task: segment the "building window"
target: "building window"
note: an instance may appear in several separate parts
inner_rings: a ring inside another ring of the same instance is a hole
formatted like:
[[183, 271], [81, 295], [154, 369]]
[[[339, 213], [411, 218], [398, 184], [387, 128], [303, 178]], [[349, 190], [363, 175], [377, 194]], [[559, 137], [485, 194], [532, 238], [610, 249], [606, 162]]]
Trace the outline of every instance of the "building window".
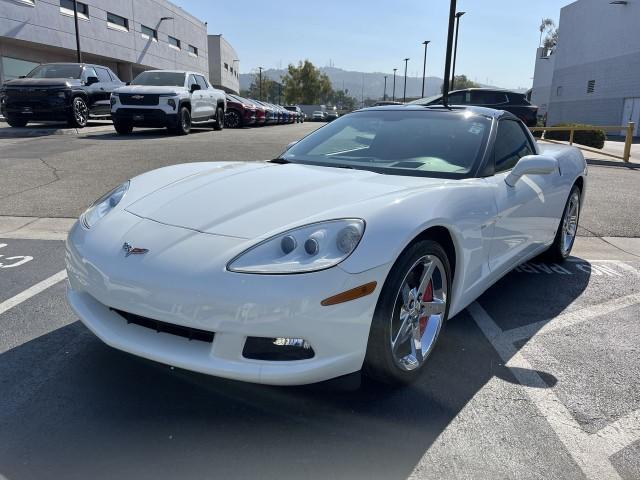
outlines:
[[189, 44], [188, 47], [188, 53], [193, 56], [198, 56], [198, 51], [197, 47], [194, 46]]
[[[64, 15], [69, 15], [73, 17], [74, 13], [73, 0], [60, 0], [60, 13]], [[89, 20], [89, 12], [88, 5], [84, 3], [77, 2], [77, 13], [79, 19]]]
[[174, 37], [170, 36], [168, 36], [168, 38], [169, 46], [176, 49], [180, 50], [181, 48], [181, 44], [180, 40]]
[[595, 87], [595, 80], [589, 80], [587, 86], [587, 94], [594, 93]]
[[558, 86], [556, 90], [556, 96], [558, 96], [558, 97], [562, 96], [562, 88], [563, 88], [562, 86]]
[[227, 70], [228, 72], [229, 68], [228, 63], [224, 63], [224, 67], [226, 71]]
[[31, 6], [35, 6], [35, 0], [18, 0], [19, 3], [22, 3]]
[[157, 30], [141, 25], [141, 34], [143, 38], [150, 39], [157, 41], [158, 37], [157, 34]]
[[108, 12], [107, 13], [107, 27], [114, 29], [129, 32], [129, 25], [128, 20], [124, 17]]

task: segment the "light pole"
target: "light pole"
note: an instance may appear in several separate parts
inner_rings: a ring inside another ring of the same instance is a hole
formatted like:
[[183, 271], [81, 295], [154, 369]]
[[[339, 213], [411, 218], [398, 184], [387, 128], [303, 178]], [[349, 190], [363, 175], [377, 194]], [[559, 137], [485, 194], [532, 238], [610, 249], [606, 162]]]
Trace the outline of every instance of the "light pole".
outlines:
[[78, 22], [77, 1], [73, 0], [73, 9], [74, 15], [75, 31], [77, 51], [77, 61], [78, 63], [82, 63], [82, 57], [80, 43], [80, 38], [79, 33]]
[[387, 79], [387, 75], [385, 75], [384, 78], [384, 86], [383, 97], [383, 101], [386, 101], [386, 91]]
[[404, 59], [405, 64], [404, 79], [403, 101], [403, 103], [406, 103], [406, 91], [407, 73], [407, 69], [409, 57]]
[[453, 39], [454, 24], [456, 8], [456, 0], [450, 0], [450, 9], [448, 25], [447, 43], [445, 61], [445, 72], [443, 78], [443, 104], [446, 108], [448, 105], [448, 98], [450, 77], [451, 65], [451, 54]]
[[263, 67], [258, 67], [259, 71], [259, 100], [263, 101], [262, 100], [262, 73]]
[[455, 40], [453, 60], [452, 74], [451, 87], [452, 91], [455, 87], [455, 69], [456, 65], [457, 47], [458, 41], [459, 27], [460, 17], [466, 13], [464, 11], [455, 13], [456, 23]]
[[424, 90], [425, 92], [426, 69], [427, 48], [430, 41], [424, 41], [423, 43], [425, 48], [424, 49], [424, 55], [423, 70], [423, 74], [422, 89], [421, 96], [423, 99], [425, 95]]
[[395, 103], [395, 97], [396, 79], [396, 74], [397, 68], [394, 68], [393, 71], [393, 92], [392, 99]]

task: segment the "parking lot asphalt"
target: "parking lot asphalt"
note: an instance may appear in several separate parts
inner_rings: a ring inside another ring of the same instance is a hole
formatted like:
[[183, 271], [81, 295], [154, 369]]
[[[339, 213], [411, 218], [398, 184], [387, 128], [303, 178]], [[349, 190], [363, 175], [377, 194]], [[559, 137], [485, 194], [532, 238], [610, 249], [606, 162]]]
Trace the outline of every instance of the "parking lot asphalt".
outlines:
[[[355, 389], [352, 379], [294, 388], [265, 387], [214, 378], [158, 364], [111, 349], [90, 333], [65, 303], [64, 241], [35, 239], [17, 234], [0, 239], [0, 479], [202, 478], [435, 479], [447, 478], [640, 479], [640, 300], [640, 258], [598, 237], [638, 237], [635, 199], [638, 172], [612, 167], [591, 167], [589, 193], [581, 221], [584, 228], [570, 260], [560, 265], [533, 261], [517, 268], [449, 322], [430, 360], [429, 368], [416, 384], [402, 389], [386, 389], [365, 382]], [[285, 144], [318, 127], [317, 123], [248, 130], [202, 131], [186, 137], [172, 137], [157, 131], [140, 131], [123, 138], [94, 138], [94, 134], [21, 140], [0, 140], [0, 215], [39, 217], [74, 217], [101, 192], [137, 173], [166, 164], [214, 159], [267, 159], [277, 154]]]

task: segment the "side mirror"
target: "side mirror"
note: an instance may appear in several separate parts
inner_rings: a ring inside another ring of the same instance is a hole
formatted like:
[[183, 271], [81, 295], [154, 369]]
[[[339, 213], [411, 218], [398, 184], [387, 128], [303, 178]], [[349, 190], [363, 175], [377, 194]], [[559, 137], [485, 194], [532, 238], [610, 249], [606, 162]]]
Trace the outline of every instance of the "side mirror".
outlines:
[[525, 175], [536, 174], [550, 174], [558, 170], [558, 162], [554, 157], [543, 155], [528, 155], [521, 158], [516, 164], [509, 174], [505, 179], [505, 183], [510, 186], [513, 187], [520, 178]]
[[292, 147], [299, 142], [298, 141], [297, 139], [296, 141], [294, 141], [290, 143], [286, 146], [285, 151], [289, 150]]
[[19, 77], [20, 79], [27, 78], [26, 75], [20, 75]]
[[88, 76], [85, 83], [87, 86], [100, 82], [99, 81], [98, 77], [92, 76]]
[[124, 85], [128, 86], [132, 83], [129, 81], [128, 81], [124, 83], [126, 84]]
[[196, 84], [192, 84], [190, 88], [190, 92], [193, 93], [198, 90], [202, 90], [201, 89], [200, 85]]

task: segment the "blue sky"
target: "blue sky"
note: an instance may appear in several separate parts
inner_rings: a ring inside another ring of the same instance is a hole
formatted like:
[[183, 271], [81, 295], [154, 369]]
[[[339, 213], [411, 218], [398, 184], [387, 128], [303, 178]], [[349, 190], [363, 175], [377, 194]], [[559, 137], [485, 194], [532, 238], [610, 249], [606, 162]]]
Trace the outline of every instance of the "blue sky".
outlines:
[[[256, 67], [279, 68], [306, 58], [318, 66], [332, 65], [343, 69], [370, 72], [391, 72], [393, 68], [403, 69], [403, 58], [410, 57], [408, 69], [410, 75], [422, 75], [423, 41], [429, 40], [427, 75], [443, 75], [449, 0], [310, 0], [256, 0], [250, 1], [172, 0], [187, 11], [208, 22], [209, 33], [221, 33], [234, 46], [240, 57], [241, 73], [252, 72]], [[458, 10], [467, 12], [461, 19], [456, 73], [465, 74], [474, 80], [507, 88], [530, 87], [536, 50], [539, 40], [538, 26], [542, 17], [550, 17], [557, 23], [561, 7], [570, 4], [571, 0], [458, 0]]]

